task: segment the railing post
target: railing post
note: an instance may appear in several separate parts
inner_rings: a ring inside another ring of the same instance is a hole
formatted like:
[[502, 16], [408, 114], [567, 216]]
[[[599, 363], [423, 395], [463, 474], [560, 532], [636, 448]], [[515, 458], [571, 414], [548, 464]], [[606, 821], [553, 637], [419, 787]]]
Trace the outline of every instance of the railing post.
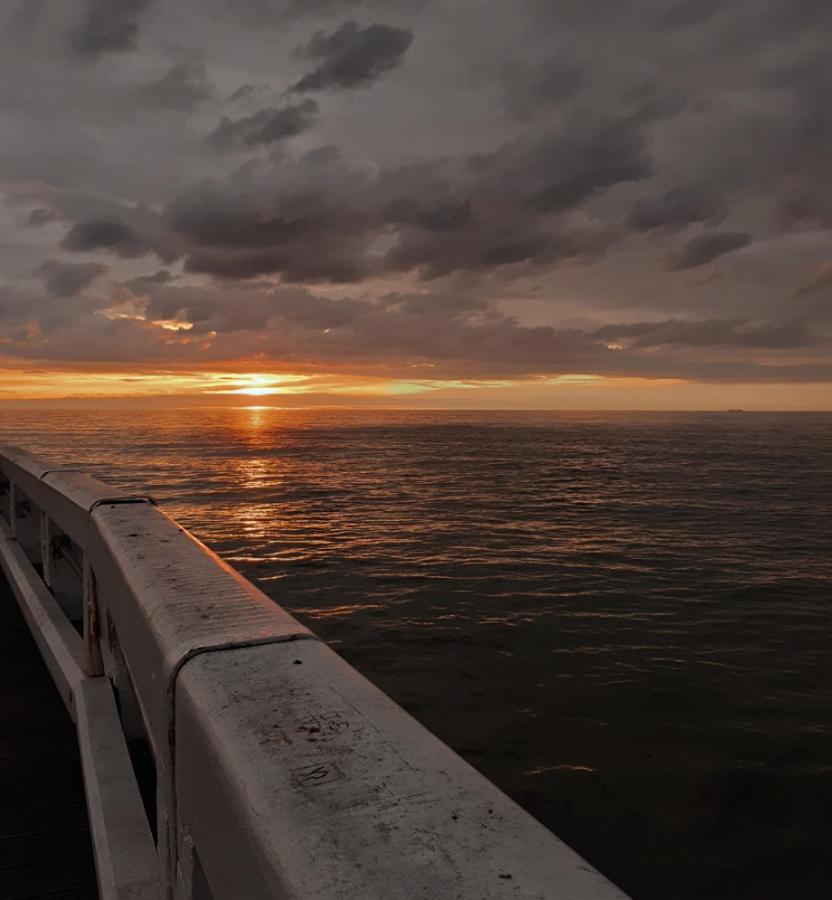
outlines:
[[17, 538], [17, 490], [15, 484], [10, 479], [9, 486], [9, 525], [12, 538]]
[[100, 645], [100, 631], [97, 596], [96, 580], [86, 553], [83, 558], [83, 625], [84, 647], [84, 670], [86, 675], [90, 677], [99, 676], [105, 674]]
[[43, 572], [42, 576], [45, 583], [51, 590], [54, 586], [54, 579], [55, 549], [52, 523], [46, 512], [42, 510], [40, 513], [40, 538], [41, 560]]

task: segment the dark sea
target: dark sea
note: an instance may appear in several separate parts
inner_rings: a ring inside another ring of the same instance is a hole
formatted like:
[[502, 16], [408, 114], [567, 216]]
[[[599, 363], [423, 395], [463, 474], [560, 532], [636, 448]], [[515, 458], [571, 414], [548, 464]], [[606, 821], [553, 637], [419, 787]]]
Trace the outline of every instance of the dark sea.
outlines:
[[63, 465], [73, 463], [117, 486], [153, 493], [170, 513], [291, 611], [442, 739], [638, 900], [830, 900], [832, 880], [832, 414], [503, 413], [248, 409], [163, 411], [0, 411], [0, 441], [20, 444]]

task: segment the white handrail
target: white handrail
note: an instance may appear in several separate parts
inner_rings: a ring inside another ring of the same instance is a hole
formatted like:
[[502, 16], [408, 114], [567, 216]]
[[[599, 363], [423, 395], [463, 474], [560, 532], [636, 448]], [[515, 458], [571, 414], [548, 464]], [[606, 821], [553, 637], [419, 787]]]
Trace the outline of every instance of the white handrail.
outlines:
[[[8, 494], [8, 525], [0, 524], [0, 562], [22, 607], [78, 726], [102, 897], [192, 900], [258, 900], [269, 898], [473, 898], [562, 898], [566, 900], [622, 900], [620, 891], [361, 676], [305, 628], [144, 497], [120, 493], [78, 472], [57, 469], [16, 448], [0, 448], [0, 477]], [[155, 846], [128, 756], [126, 740], [146, 739], [156, 769]], [[60, 582], [67, 546], [81, 561], [80, 608]], [[83, 640], [74, 632], [62, 607], [83, 622]]]

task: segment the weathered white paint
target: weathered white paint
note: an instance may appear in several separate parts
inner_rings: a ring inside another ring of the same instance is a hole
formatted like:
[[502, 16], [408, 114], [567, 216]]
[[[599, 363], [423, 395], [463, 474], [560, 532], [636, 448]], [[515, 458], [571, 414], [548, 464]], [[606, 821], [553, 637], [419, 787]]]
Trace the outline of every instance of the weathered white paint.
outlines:
[[76, 701], [79, 722], [78, 735], [85, 782], [87, 807], [94, 850], [100, 897], [122, 900], [158, 900], [161, 894], [157, 852], [150, 833], [123, 735], [110, 681], [105, 678], [82, 678]]
[[99, 505], [92, 514], [98, 538], [88, 549], [88, 557], [96, 578], [99, 599], [113, 619], [155, 747], [160, 753], [169, 742], [174, 682], [183, 663], [196, 654], [237, 646], [312, 637], [309, 631], [159, 509], [147, 503]]
[[[0, 533], [0, 558], [22, 606], [41, 609], [27, 617], [58, 683], [74, 697], [102, 897], [196, 900], [443, 898], [552, 898], [556, 900], [622, 900], [622, 893], [337, 656], [304, 627], [146, 499], [120, 493], [77, 472], [55, 470], [21, 450], [0, 450], [0, 468], [13, 491], [33, 501], [46, 519], [41, 535], [56, 526], [83, 552], [84, 640], [82, 644], [8, 529]], [[152, 850], [122, 732], [146, 734], [156, 763], [158, 847]], [[116, 715], [113, 690], [122, 714]]]
[[91, 543], [87, 555], [96, 578], [99, 613], [111, 618], [153, 751], [156, 765], [159, 845], [171, 891], [177, 862], [176, 801], [172, 745], [175, 735], [174, 686], [183, 663], [198, 654], [253, 644], [312, 638], [311, 633], [160, 510], [149, 503], [96, 505], [92, 515], [99, 539]]
[[[572, 900], [621, 900], [624, 895], [321, 642], [309, 641], [246, 648], [198, 657], [186, 665], [177, 683], [177, 798], [180, 829], [188, 831], [216, 897], [238, 900], [272, 897], [301, 898], [335, 897], [368, 900], [435, 900], [439, 898], [568, 898]], [[263, 839], [250, 840], [252, 822]], [[228, 825], [219, 833], [212, 824], [221, 821]]]

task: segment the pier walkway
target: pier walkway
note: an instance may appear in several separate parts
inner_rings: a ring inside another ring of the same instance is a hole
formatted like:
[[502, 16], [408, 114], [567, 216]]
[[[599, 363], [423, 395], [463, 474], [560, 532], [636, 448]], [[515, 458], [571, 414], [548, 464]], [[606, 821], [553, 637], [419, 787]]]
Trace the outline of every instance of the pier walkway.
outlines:
[[205, 547], [147, 497], [119, 492], [77, 470], [56, 467], [17, 448], [0, 448], [0, 628], [0, 899], [114, 900], [519, 900], [627, 900], [624, 894], [364, 678], [292, 616]]
[[0, 900], [97, 900], [98, 894], [76, 731], [5, 579], [0, 573]]

